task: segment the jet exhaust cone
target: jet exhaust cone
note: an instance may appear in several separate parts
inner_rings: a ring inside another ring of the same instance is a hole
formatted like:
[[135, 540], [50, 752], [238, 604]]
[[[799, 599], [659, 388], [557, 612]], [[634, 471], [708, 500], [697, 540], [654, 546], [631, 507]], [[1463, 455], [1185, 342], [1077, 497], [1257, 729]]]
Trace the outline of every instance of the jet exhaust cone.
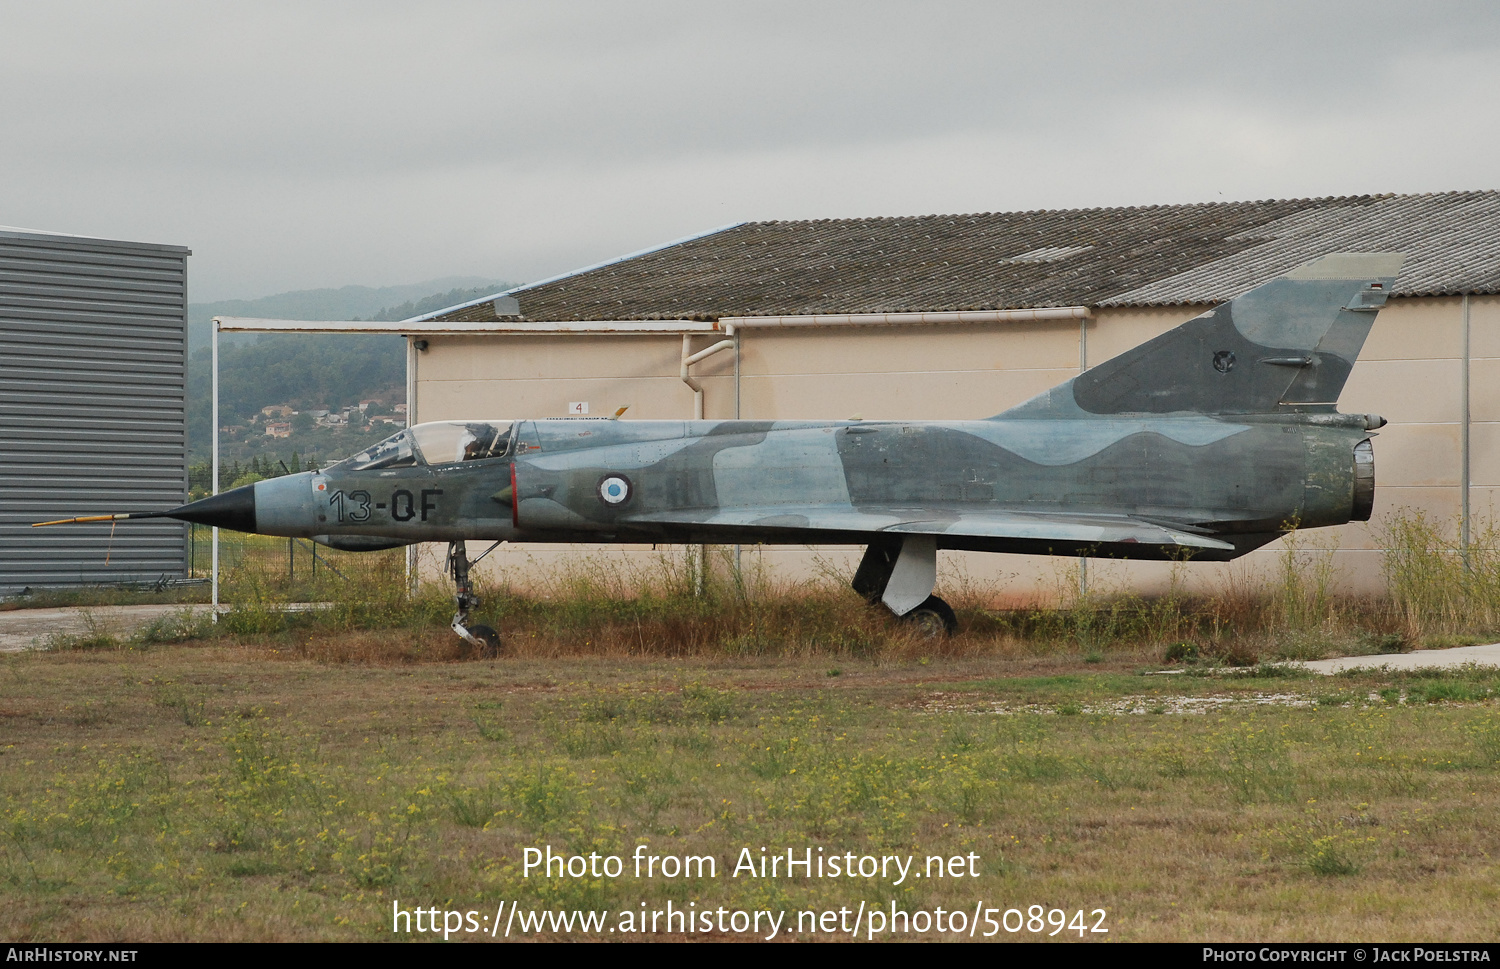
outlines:
[[249, 533], [256, 532], [256, 505], [253, 485], [248, 485], [197, 501], [160, 513], [161, 516], [194, 523]]

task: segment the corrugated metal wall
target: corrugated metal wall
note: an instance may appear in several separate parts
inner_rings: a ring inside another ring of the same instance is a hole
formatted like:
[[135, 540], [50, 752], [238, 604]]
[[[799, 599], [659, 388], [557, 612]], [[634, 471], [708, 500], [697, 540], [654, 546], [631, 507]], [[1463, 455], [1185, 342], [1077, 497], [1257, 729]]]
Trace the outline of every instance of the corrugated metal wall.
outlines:
[[31, 529], [32, 522], [72, 516], [163, 509], [186, 499], [186, 258], [185, 248], [0, 230], [0, 595], [36, 588], [152, 580], [186, 574], [186, 524], [168, 521], [121, 522], [111, 538], [109, 524]]

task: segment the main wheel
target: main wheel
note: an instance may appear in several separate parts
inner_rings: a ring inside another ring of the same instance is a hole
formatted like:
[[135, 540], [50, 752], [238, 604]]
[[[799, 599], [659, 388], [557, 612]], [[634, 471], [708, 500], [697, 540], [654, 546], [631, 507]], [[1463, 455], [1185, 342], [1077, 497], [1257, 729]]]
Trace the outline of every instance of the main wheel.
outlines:
[[500, 635], [495, 629], [486, 625], [475, 625], [469, 628], [469, 632], [484, 644], [478, 648], [478, 657], [487, 659], [499, 657], [502, 644]]
[[917, 631], [926, 638], [935, 639], [951, 635], [957, 631], [958, 625], [954, 610], [942, 599], [934, 595], [929, 597], [910, 612], [901, 618], [916, 627]]

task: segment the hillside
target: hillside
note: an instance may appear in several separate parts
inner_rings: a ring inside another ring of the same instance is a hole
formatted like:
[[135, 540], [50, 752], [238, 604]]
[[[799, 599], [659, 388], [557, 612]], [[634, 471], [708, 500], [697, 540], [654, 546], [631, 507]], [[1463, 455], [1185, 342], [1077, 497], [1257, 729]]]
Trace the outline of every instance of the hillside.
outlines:
[[[353, 286], [293, 291], [250, 300], [228, 300], [188, 304], [188, 333], [189, 355], [210, 343], [210, 320], [215, 316], [313, 320], [401, 319], [508, 288], [510, 284], [480, 277], [443, 277], [413, 284], [382, 287]], [[221, 333], [221, 346], [255, 341], [256, 334]]]
[[[287, 404], [300, 411], [316, 408], [333, 410], [374, 398], [382, 403], [370, 411], [389, 414], [395, 404], [404, 402], [404, 341], [398, 336], [362, 334], [220, 334], [220, 426], [234, 429], [220, 437], [223, 464], [245, 463], [260, 457], [272, 464], [279, 460], [289, 462], [294, 451], [304, 461], [335, 458], [385, 434], [390, 428], [352, 426], [346, 429], [310, 428], [300, 421], [289, 438], [268, 438], [262, 423], [251, 423], [265, 406]], [[228, 315], [316, 320], [325, 319], [399, 320], [508, 288], [506, 283], [465, 278], [446, 278], [413, 285], [375, 288], [357, 286], [286, 293], [260, 299], [189, 305], [188, 413], [190, 465], [208, 461], [211, 452], [212, 363], [208, 328], [213, 315]], [[440, 289], [455, 282], [470, 285]]]

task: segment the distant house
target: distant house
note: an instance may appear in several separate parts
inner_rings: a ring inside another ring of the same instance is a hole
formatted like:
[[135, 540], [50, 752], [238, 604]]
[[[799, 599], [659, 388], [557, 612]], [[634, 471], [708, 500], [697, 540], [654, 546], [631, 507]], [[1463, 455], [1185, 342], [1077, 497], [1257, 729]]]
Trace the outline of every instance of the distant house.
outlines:
[[275, 422], [266, 424], [265, 431], [265, 435], [277, 438], [288, 438], [291, 434], [291, 424], [288, 422]]
[[261, 408], [260, 412], [263, 416], [270, 417], [281, 417], [283, 418], [293, 416], [296, 412], [291, 406], [283, 404], [281, 405], [271, 405]]

